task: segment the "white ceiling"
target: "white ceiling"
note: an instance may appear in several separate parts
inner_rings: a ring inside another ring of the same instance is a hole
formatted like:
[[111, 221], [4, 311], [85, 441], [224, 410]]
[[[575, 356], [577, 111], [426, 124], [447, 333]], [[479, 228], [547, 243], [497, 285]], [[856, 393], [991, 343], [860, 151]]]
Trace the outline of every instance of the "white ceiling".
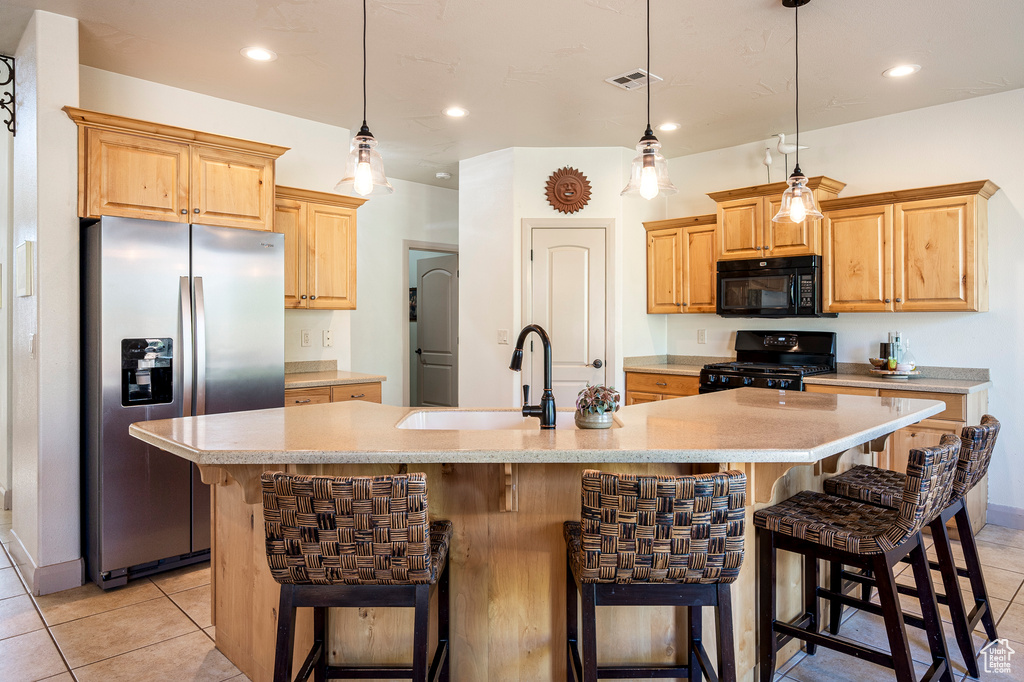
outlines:
[[[369, 0], [369, 126], [378, 138], [389, 176], [445, 186], [457, 186], [458, 160], [510, 146], [634, 146], [644, 130], [645, 89], [628, 92], [605, 83], [603, 79], [644, 65], [644, 0]], [[81, 60], [83, 64], [356, 130], [361, 120], [360, 41], [361, 2], [353, 0], [0, 0], [0, 52], [12, 54], [32, 9], [45, 9], [81, 20]], [[809, 130], [1024, 87], [1023, 4], [1020, 0], [814, 0], [800, 11], [802, 128]], [[776, 0], [653, 0], [652, 5], [652, 72], [665, 80], [652, 86], [654, 125], [670, 119], [683, 125], [676, 133], [659, 133], [668, 158], [753, 141], [793, 130], [793, 12]], [[274, 63], [256, 64], [239, 56], [246, 45], [264, 45], [281, 55]], [[902, 81], [880, 77], [883, 70], [904, 61], [924, 65], [920, 73]], [[469, 109], [469, 118], [450, 120], [440, 112], [453, 103]], [[436, 171], [452, 172], [452, 181], [435, 180]]]

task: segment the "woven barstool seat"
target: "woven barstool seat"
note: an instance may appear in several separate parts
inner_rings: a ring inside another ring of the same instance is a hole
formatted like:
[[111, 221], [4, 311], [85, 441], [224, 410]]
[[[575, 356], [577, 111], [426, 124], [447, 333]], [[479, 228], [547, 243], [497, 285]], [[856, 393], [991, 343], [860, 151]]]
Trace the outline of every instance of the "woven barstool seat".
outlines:
[[[641, 476], [587, 470], [583, 472], [581, 521], [566, 521], [563, 528], [567, 546], [566, 582], [567, 598], [567, 679], [592, 682], [602, 677], [684, 677], [701, 680], [703, 675], [726, 682], [736, 680], [730, 585], [739, 576], [744, 554], [746, 476], [739, 471], [691, 476]], [[690, 604], [685, 648], [689, 651], [688, 665], [597, 666], [596, 607], [601, 605], [674, 606]], [[714, 605], [719, 624], [717, 676], [702, 642], [702, 605]], [[582, 639], [580, 633], [577, 596], [582, 594]]]
[[[978, 652], [971, 634], [981, 622], [990, 641], [998, 639], [995, 622], [973, 533], [965, 497], [987, 473], [1000, 427], [999, 421], [990, 415], [983, 415], [980, 425], [963, 427], [960, 437], [961, 444], [948, 505], [929, 524], [938, 560], [929, 564], [932, 569], [941, 571], [944, 593], [936, 595], [938, 602], [949, 607], [955, 636], [971, 677], [979, 677]], [[860, 465], [826, 481], [823, 486], [826, 493], [863, 501], [889, 509], [899, 509], [906, 478], [905, 474], [864, 465]], [[964, 554], [965, 567], [956, 567], [946, 523], [951, 519], [955, 519]], [[867, 585], [862, 575], [848, 573], [838, 564], [832, 567], [830, 589], [834, 592], [842, 591], [844, 578]], [[958, 576], [969, 578], [974, 605], [969, 612], [965, 606]], [[831, 605], [831, 632], [839, 633], [842, 603], [833, 601]], [[898, 585], [899, 592], [910, 595], [917, 594], [914, 586]], [[862, 601], [867, 601], [870, 590], [865, 588]]]
[[[773, 682], [778, 648], [795, 638], [805, 642], [808, 655], [814, 655], [818, 645], [894, 669], [898, 682], [917, 682], [905, 627], [906, 622], [898, 598], [893, 567], [906, 557], [910, 560], [917, 584], [923, 617], [916, 622], [926, 629], [932, 664], [922, 680], [952, 682], [952, 673], [920, 531], [947, 507], [960, 446], [959, 438], [946, 434], [938, 447], [911, 450], [899, 509], [885, 508], [859, 501], [806, 490], [782, 502], [754, 513], [754, 524], [757, 529], [759, 572], [759, 671], [761, 682]], [[820, 630], [819, 599], [825, 598], [841, 604], [857, 599], [819, 588], [819, 560], [856, 566], [878, 586], [880, 605], [865, 602], [861, 607], [884, 618], [891, 652], [880, 651]], [[776, 620], [776, 552], [780, 549], [804, 556], [803, 598], [805, 611], [790, 623]]]
[[[447, 557], [453, 529], [450, 521], [429, 521], [425, 474], [419, 473], [370, 477], [301, 476], [269, 471], [262, 475], [264, 520], [268, 566], [281, 589], [274, 682], [291, 682], [296, 607], [314, 608], [314, 643], [295, 680], [305, 680], [314, 672], [317, 679], [407, 678], [419, 681], [448, 680], [449, 610]], [[327, 666], [327, 607], [413, 607], [415, 616], [412, 666]], [[428, 671], [427, 658], [430, 597], [438, 591], [438, 643]]]

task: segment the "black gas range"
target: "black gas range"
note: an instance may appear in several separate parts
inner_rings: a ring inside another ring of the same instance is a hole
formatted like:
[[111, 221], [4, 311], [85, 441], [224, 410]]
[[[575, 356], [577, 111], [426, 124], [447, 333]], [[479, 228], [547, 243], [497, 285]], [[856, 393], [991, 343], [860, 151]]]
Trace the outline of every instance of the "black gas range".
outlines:
[[747, 386], [752, 387], [800, 391], [804, 390], [803, 377], [836, 372], [836, 334], [832, 332], [805, 332], [749, 331], [737, 331], [736, 346], [736, 362], [706, 364], [700, 374], [699, 393], [706, 393]]

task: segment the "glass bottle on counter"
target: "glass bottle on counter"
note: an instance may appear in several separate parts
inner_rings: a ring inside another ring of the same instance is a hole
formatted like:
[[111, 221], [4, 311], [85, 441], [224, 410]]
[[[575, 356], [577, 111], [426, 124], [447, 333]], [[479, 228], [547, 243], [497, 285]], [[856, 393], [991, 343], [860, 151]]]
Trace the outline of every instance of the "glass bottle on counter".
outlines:
[[912, 371], [916, 370], [916, 359], [909, 347], [909, 340], [903, 340], [901, 348], [899, 352], [899, 359], [897, 367], [900, 371]]

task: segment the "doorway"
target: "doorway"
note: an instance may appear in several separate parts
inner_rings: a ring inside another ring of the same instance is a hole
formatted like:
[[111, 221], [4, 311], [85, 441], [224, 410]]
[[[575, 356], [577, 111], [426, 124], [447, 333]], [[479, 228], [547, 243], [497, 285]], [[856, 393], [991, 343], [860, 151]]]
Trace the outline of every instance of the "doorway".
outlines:
[[[609, 265], [612, 261], [611, 241], [614, 223], [610, 221], [564, 219], [547, 221], [524, 221], [524, 269], [523, 322], [540, 324], [548, 333], [552, 344], [552, 385], [557, 407], [574, 406], [578, 392], [588, 384], [609, 384], [613, 376], [614, 358], [612, 328], [612, 291]], [[531, 395], [539, 396], [543, 386], [543, 354], [539, 343], [525, 348], [529, 371], [524, 371], [523, 383], [532, 385]]]
[[409, 350], [407, 379], [409, 406], [452, 407], [458, 406], [458, 254], [455, 246], [407, 242], [409, 297]]

